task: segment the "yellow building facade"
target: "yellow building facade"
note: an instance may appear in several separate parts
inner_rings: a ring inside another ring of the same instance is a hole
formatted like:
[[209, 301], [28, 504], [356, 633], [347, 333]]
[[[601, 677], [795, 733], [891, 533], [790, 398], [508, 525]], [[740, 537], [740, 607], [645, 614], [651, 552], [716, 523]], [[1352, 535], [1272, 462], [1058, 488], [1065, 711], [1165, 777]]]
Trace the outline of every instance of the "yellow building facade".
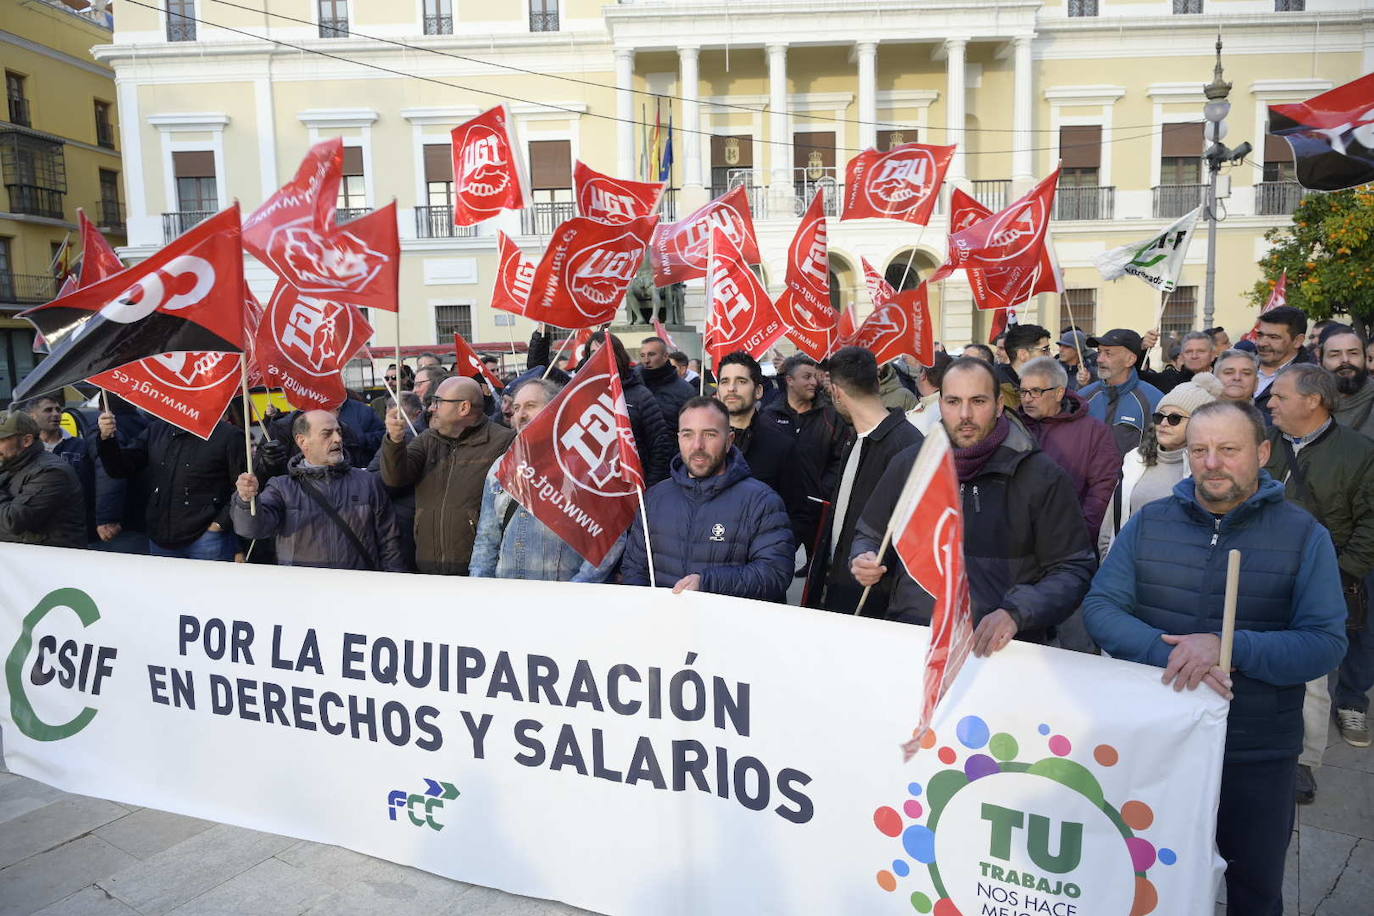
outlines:
[[0, 111], [0, 177], [5, 187], [0, 202], [0, 403], [7, 402], [13, 387], [34, 364], [32, 326], [13, 316], [22, 309], [51, 300], [57, 291], [58, 253], [68, 239], [73, 253], [79, 252], [77, 209], [82, 208], [116, 246], [125, 243], [118, 114], [113, 69], [92, 59], [91, 48], [111, 40], [110, 17], [104, 13], [78, 14], [85, 3], [54, 0], [13, 0], [0, 5], [0, 65], [5, 81], [5, 106]]
[[[523, 0], [152, 0], [121, 5], [112, 41], [93, 53], [116, 73], [128, 214], [128, 257], [142, 258], [210, 212], [237, 199], [249, 210], [291, 175], [311, 142], [342, 135], [347, 151], [340, 207], [352, 215], [397, 200], [403, 249], [401, 343], [445, 348], [454, 330], [488, 346], [528, 336], [528, 324], [487, 307], [497, 265], [496, 232], [503, 229], [536, 259], [556, 224], [571, 214], [571, 168], [576, 159], [616, 176], [645, 177], [653, 132], [673, 133], [668, 217], [679, 217], [733, 186], [748, 187], [769, 288], [780, 289], [786, 249], [806, 199], [823, 188], [835, 214], [846, 161], [863, 148], [915, 141], [959, 145], [948, 178], [996, 210], [1062, 163], [1065, 168], [1052, 231], [1069, 294], [1030, 302], [1020, 317], [1058, 329], [1072, 318], [1087, 329], [1153, 325], [1160, 298], [1134, 279], [1104, 284], [1091, 262], [1103, 250], [1147, 238], [1199, 203], [1206, 178], [1201, 112], [1220, 31], [1231, 103], [1226, 144], [1253, 143], [1252, 157], [1222, 170], [1214, 324], [1241, 330], [1254, 316], [1242, 293], [1254, 283], [1267, 229], [1284, 223], [1300, 198], [1286, 145], [1265, 141], [1265, 105], [1306, 98], [1374, 70], [1374, 12], [1351, 0], [1000, 0], [874, 0], [864, 3]], [[452, 228], [447, 142], [451, 128], [501, 100], [511, 105], [536, 189], [534, 207], [467, 230]], [[829, 223], [831, 263], [837, 302], [867, 312], [860, 257], [900, 281], [908, 264], [927, 275], [944, 257], [948, 224], [945, 204], [926, 228], [880, 219]], [[952, 347], [986, 336], [987, 316], [974, 309], [967, 284], [957, 275], [932, 293], [937, 337]], [[1207, 240], [1200, 231], [1164, 319], [1168, 329], [1202, 327]], [[691, 341], [704, 319], [699, 280], [670, 320]], [[396, 340], [394, 320], [373, 315], [379, 346]], [[249, 264], [249, 281], [265, 296], [272, 280], [260, 265]]]

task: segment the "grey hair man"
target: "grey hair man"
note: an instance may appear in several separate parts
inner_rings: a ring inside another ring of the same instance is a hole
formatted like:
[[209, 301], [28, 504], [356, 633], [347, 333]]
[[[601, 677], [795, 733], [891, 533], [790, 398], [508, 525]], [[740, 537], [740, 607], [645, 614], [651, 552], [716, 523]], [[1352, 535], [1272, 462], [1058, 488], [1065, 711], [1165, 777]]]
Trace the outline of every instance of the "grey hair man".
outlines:
[[1259, 358], [1257, 353], [1239, 349], [1230, 349], [1223, 352], [1216, 360], [1214, 372], [1223, 385], [1221, 400], [1241, 402], [1252, 402], [1258, 381]]

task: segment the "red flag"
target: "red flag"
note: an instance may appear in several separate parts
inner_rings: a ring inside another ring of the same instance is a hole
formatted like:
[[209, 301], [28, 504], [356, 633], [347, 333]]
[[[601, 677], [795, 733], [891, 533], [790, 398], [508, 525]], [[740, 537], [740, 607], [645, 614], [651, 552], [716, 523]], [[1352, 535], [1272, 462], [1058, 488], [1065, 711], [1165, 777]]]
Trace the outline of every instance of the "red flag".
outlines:
[[314, 145], [303, 160], [293, 179], [272, 195], [245, 220], [243, 226], [243, 244], [245, 249], [264, 262], [268, 239], [274, 228], [303, 220], [317, 231], [323, 231], [333, 223], [339, 187], [342, 177], [343, 147], [341, 138], [333, 138]]
[[[1021, 198], [1006, 208], [949, 234], [949, 260], [929, 280], [934, 282], [947, 276], [957, 269], [982, 268], [1017, 270], [1013, 277], [1032, 276], [1046, 255], [1045, 241], [1059, 174], [1058, 168]], [[1006, 285], [1014, 289], [1021, 284], [1013, 282]]]
[[485, 378], [494, 390], [505, 387], [498, 377], [489, 370], [485, 364], [460, 333], [454, 332], [454, 342], [456, 357], [456, 370], [458, 374], [470, 377], [480, 375]]
[[620, 225], [609, 225], [584, 217], [576, 217], [562, 223], [554, 232], [544, 256], [536, 269], [525, 316], [532, 320], [567, 329], [594, 327], [612, 322], [622, 306], [627, 289], [642, 264], [657, 218], [651, 215]]
[[282, 279], [292, 284], [302, 295], [323, 297], [360, 306], [395, 312], [398, 308], [400, 250], [396, 219], [396, 203], [392, 202], [341, 227], [331, 224], [323, 228], [314, 226], [310, 217], [302, 217], [288, 223], [277, 223], [271, 218], [262, 221], [269, 229], [264, 250], [256, 255]]
[[113, 368], [164, 352], [197, 351], [240, 352], [244, 347], [244, 296], [243, 263], [238, 206], [233, 206], [196, 226], [142, 262], [87, 287], [21, 314], [41, 332], [51, 346], [51, 354], [22, 381], [13, 394], [15, 400], [76, 382]]
[[651, 252], [655, 285], [661, 287], [706, 275], [709, 237], [714, 227], [720, 229], [742, 254], [745, 263], [758, 264], [760, 259], [747, 193], [745, 186], [739, 186], [675, 223], [660, 225], [653, 233]]
[[955, 146], [931, 146], [911, 142], [885, 152], [869, 149], [858, 154], [847, 163], [842, 220], [879, 217], [901, 220], [924, 226], [933, 213]]
[[1287, 139], [1295, 158], [1296, 175], [1302, 187], [1315, 190], [1336, 191], [1374, 181], [1374, 104], [1374, 73], [1366, 75], [1302, 102], [1269, 106], [1269, 132]]
[[652, 322], [656, 336], [663, 340], [667, 346], [670, 352], [679, 351], [679, 348], [666, 328], [658, 318], [654, 317]]
[[830, 278], [823, 194], [819, 189], [813, 196], [789, 247], [785, 287], [776, 304], [777, 312], [787, 328], [787, 336], [814, 359], [822, 360], [829, 354], [838, 315], [830, 302]]
[[496, 215], [504, 209], [524, 209], [530, 205], [530, 183], [525, 171], [508, 106], [503, 104], [487, 111], [453, 129], [451, 133], [452, 170], [454, 178], [454, 224], [460, 226], [472, 226]]
[[79, 230], [82, 241], [82, 258], [78, 288], [88, 286], [126, 269], [106, 239], [85, 215], [84, 210], [78, 209]]
[[502, 231], [498, 231], [499, 263], [496, 280], [491, 297], [491, 307], [523, 316], [528, 303], [536, 268], [534, 262], [525, 257], [519, 246]]
[[872, 350], [879, 365], [904, 356], [911, 356], [925, 366], [933, 365], [934, 355], [933, 330], [929, 314], [927, 286], [923, 283], [915, 289], [893, 294], [892, 298], [877, 306], [856, 332], [849, 344]]
[[1001, 308], [993, 311], [992, 325], [989, 332], [988, 343], [993, 345], [1006, 329], [1009, 323], [1009, 315], [1013, 310], [1009, 308]]
[[571, 373], [579, 367], [587, 357], [595, 330], [591, 328], [584, 328], [576, 331], [572, 336], [571, 350], [569, 356], [569, 360], [564, 371]]
[[657, 211], [665, 186], [663, 182], [644, 182], [616, 179], [591, 169], [579, 160], [575, 165], [573, 176], [574, 194], [578, 215], [609, 224], [624, 224], [638, 218], [654, 215]]
[[228, 406], [240, 390], [240, 362], [246, 356], [224, 352], [175, 352], [161, 354], [93, 376], [88, 380], [93, 384], [119, 395], [132, 404], [204, 439], [208, 439]]
[[[1287, 305], [1286, 292], [1286, 268], [1272, 291], [1270, 296], [1260, 314], [1261, 317], [1272, 309]], [[1254, 342], [1258, 340], [1258, 329], [1259, 323], [1257, 319], [1251, 330], [1244, 335], [1242, 339]]]
[[710, 264], [707, 295], [708, 299], [708, 316], [704, 343], [715, 364], [731, 351], [744, 350], [757, 359], [782, 338], [788, 331], [762, 284], [723, 231], [717, 228]]
[[589, 562], [599, 565], [633, 520], [644, 481], [612, 348], [604, 344], [554, 399], [516, 437], [497, 469], [497, 479], [511, 496]]
[[898, 501], [892, 525], [894, 547], [908, 574], [935, 599], [925, 663], [920, 719], [910, 741], [903, 744], [904, 757], [908, 760], [918, 751], [921, 739], [929, 728], [938, 702], [945, 696], [973, 647], [974, 630], [964, 552], [964, 532], [960, 487], [947, 435], [940, 424], [935, 425], [919, 452]]
[[340, 373], [349, 360], [366, 344], [374, 331], [355, 305], [305, 296], [288, 283], [279, 281], [265, 310], [258, 328], [256, 352], [263, 385], [281, 388], [294, 406], [301, 409], [336, 409], [348, 395]]
[[[1046, 242], [1040, 259], [1031, 271], [1023, 267], [1003, 268], [970, 268], [966, 271], [977, 307], [981, 309], [1004, 309], [1021, 303], [1038, 293], [1059, 291], [1057, 267], [1054, 263], [1051, 247]], [[950, 198], [951, 213], [950, 224], [952, 233], [968, 228], [992, 215], [992, 211], [971, 196], [956, 188]]]

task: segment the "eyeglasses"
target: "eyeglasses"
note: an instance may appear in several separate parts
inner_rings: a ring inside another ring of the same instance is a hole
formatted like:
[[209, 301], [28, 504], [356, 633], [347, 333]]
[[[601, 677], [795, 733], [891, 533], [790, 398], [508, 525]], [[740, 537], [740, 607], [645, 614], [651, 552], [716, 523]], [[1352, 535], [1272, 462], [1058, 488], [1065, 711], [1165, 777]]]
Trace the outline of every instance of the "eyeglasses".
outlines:
[[1152, 414], [1152, 420], [1157, 426], [1166, 423], [1171, 426], [1177, 426], [1189, 419], [1188, 415], [1173, 413], [1167, 415], [1161, 412], [1156, 412]]
[[1017, 391], [1018, 396], [1023, 399], [1030, 398], [1038, 398], [1047, 393], [1058, 390], [1058, 386], [1047, 388], [1018, 388]]
[[1036, 352], [1045, 355], [1049, 355], [1051, 351], [1051, 347], [1049, 344], [1039, 347], [1035, 347], [1027, 348], [1032, 352]]
[[468, 403], [470, 399], [448, 399], [435, 396], [431, 400], [436, 403]]

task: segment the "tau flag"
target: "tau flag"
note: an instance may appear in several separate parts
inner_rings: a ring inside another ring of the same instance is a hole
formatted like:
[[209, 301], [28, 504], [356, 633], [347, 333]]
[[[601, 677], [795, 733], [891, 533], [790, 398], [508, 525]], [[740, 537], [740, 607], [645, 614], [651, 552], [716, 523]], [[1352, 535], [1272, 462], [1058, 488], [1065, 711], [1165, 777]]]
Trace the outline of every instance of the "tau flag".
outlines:
[[267, 387], [281, 388], [294, 406], [304, 410], [335, 410], [348, 396], [340, 373], [345, 365], [370, 339], [374, 331], [357, 307], [351, 304], [303, 295], [287, 282], [279, 281], [258, 325], [256, 351], [260, 382]]
[[502, 231], [498, 231], [499, 263], [491, 300], [491, 307], [523, 316], [527, 307], [536, 268], [534, 262], [525, 257], [519, 246]]
[[665, 188], [663, 182], [644, 182], [616, 179], [592, 169], [579, 160], [575, 165], [573, 174], [574, 194], [578, 215], [609, 224], [623, 224], [642, 217], [650, 216], [656, 213]]
[[722, 230], [716, 230], [712, 249], [707, 287], [708, 315], [703, 344], [717, 366], [725, 355], [743, 349], [757, 359], [787, 334], [787, 329], [761, 282]]
[[911, 143], [898, 146], [886, 152], [868, 149], [853, 157], [847, 165], [841, 220], [881, 217], [901, 220], [924, 226], [933, 213], [955, 146], [933, 146]]
[[398, 308], [400, 250], [396, 218], [395, 201], [340, 227], [333, 224], [318, 228], [310, 217], [300, 217], [289, 222], [278, 222], [273, 216], [262, 223], [269, 228], [263, 252], [254, 253], [276, 274], [306, 296], [319, 296], [364, 307], [396, 312]]
[[516, 437], [497, 468], [498, 482], [515, 500], [590, 563], [599, 565], [629, 526], [635, 514], [644, 480], [612, 347], [603, 345], [554, 399]]
[[738, 186], [678, 222], [658, 226], [653, 233], [651, 255], [655, 286], [662, 287], [706, 275], [710, 234], [715, 230], [722, 231], [734, 247], [740, 251], [746, 264], [758, 264], [760, 259], [746, 188]]
[[643, 262], [658, 217], [649, 215], [621, 225], [610, 225], [584, 217], [576, 217], [564, 222], [554, 231], [544, 256], [535, 271], [530, 297], [524, 313], [526, 318], [566, 329], [575, 329], [603, 325], [613, 321], [622, 305], [627, 290]]
[[1341, 190], [1374, 181], [1374, 72], [1303, 102], [1269, 106], [1269, 134], [1285, 137], [1295, 156], [1298, 182], [1305, 188], [1326, 191]]
[[304, 223], [321, 232], [333, 224], [339, 186], [342, 179], [343, 147], [341, 138], [333, 138], [314, 145], [302, 161], [294, 178], [271, 196], [243, 222], [243, 245], [247, 251], [266, 263], [266, 252], [269, 237], [276, 227]]
[[453, 129], [451, 136], [452, 169], [454, 178], [454, 223], [458, 226], [471, 226], [493, 217], [505, 209], [524, 209], [531, 204], [530, 184], [508, 107], [502, 104]]
[[[1040, 258], [1031, 270], [1021, 266], [1006, 268], [969, 268], [966, 272], [977, 307], [984, 310], [1009, 308], [1025, 301], [1039, 293], [1060, 292], [1059, 272], [1054, 260], [1047, 229], [1046, 239]], [[952, 232], [959, 232], [992, 215], [992, 211], [971, 196], [956, 188], [950, 196], [950, 224]]]
[[14, 390], [16, 400], [78, 382], [109, 369], [165, 352], [188, 351], [242, 352], [244, 345], [244, 286], [239, 211], [236, 204], [196, 226], [141, 263], [45, 305], [22, 313], [50, 343], [51, 353]]
[[833, 334], [839, 315], [830, 302], [830, 275], [823, 191], [814, 194], [789, 247], [785, 288], [776, 303], [777, 313], [787, 327], [787, 336], [812, 358], [822, 360], [830, 353]]
[[479, 376], [485, 378], [494, 391], [504, 387], [500, 379], [491, 372], [470, 345], [459, 332], [454, 332], [454, 342], [456, 357], [456, 370], [458, 374], [470, 377]]
[[1104, 252], [1094, 257], [1093, 262], [1105, 280], [1115, 280], [1124, 275], [1133, 275], [1161, 292], [1171, 292], [1175, 289], [1197, 221], [1202, 210], [1201, 205], [1183, 216], [1161, 232], [1142, 242], [1133, 243]]

